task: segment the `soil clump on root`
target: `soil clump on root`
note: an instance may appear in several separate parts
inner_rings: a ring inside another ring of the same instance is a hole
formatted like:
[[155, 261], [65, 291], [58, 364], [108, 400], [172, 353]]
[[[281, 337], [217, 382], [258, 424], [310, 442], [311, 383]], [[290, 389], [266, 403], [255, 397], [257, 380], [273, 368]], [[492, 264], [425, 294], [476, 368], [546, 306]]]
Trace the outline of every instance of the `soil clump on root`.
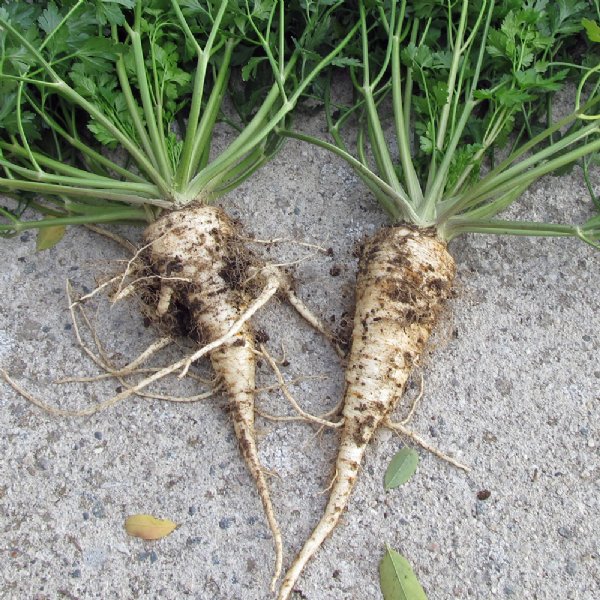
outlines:
[[221, 304], [229, 304], [229, 318], [235, 314], [239, 317], [260, 290], [259, 270], [265, 266], [240, 240], [237, 227], [221, 208], [203, 206], [167, 214], [146, 228], [143, 238], [144, 244], [136, 269], [144, 285], [137, 290], [141, 298], [144, 315], [163, 333], [176, 337], [188, 337], [198, 344], [208, 343], [224, 334], [223, 327], [214, 327], [215, 321], [204, 317], [208, 311], [212, 316], [220, 314]]

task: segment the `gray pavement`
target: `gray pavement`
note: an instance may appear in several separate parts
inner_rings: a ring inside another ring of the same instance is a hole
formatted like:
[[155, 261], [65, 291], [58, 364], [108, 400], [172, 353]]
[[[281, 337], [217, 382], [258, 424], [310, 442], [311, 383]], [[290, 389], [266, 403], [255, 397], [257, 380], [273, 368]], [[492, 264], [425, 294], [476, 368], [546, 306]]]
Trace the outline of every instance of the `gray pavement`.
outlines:
[[[296, 597], [311, 600], [360, 600], [380, 598], [377, 567], [387, 542], [410, 559], [430, 599], [593, 600], [600, 598], [600, 485], [600, 302], [598, 292], [600, 253], [578, 241], [465, 236], [450, 245], [459, 266], [457, 292], [441, 322], [423, 366], [425, 394], [412, 426], [422, 437], [473, 468], [468, 476], [421, 450], [419, 471], [407, 485], [386, 494], [381, 483], [387, 463], [404, 442], [386, 431], [380, 431], [370, 450], [344, 520], [303, 574]], [[0, 599], [267, 599], [274, 551], [252, 482], [241, 460], [223, 397], [188, 405], [134, 398], [88, 418], [66, 418], [47, 415], [2, 383], [0, 389]], [[333, 248], [333, 257], [290, 243], [256, 248], [277, 263], [304, 259], [296, 267], [299, 293], [313, 309], [338, 327], [352, 309], [356, 243], [385, 222], [384, 216], [345, 164], [321, 150], [290, 142], [273, 162], [222, 204], [245, 224], [247, 233], [260, 238], [285, 237]], [[0, 366], [36, 396], [59, 407], [80, 408], [110, 397], [120, 383], [108, 380], [90, 384], [53, 385], [58, 377], [99, 373], [79, 349], [71, 327], [64, 290], [68, 278], [80, 293], [94, 287], [98, 279], [118, 270], [126, 254], [112, 242], [86, 230], [73, 228], [58, 247], [36, 255], [33, 232], [0, 243]], [[314, 526], [324, 506], [336, 448], [337, 434], [294, 423], [275, 424], [258, 418], [261, 460], [276, 476], [270, 479], [273, 499], [284, 536], [286, 566]], [[290, 389], [308, 411], [322, 412], [336, 404], [342, 391], [342, 368], [330, 348], [287, 307], [272, 304], [257, 320], [276, 355], [284, 348], [290, 365], [283, 368], [286, 379], [322, 376], [326, 379], [302, 379]], [[561, 178], [546, 178], [529, 191], [513, 214], [538, 219], [583, 220], [591, 208], [578, 170]], [[100, 303], [90, 305], [90, 314], [112, 359], [121, 364], [151, 343], [155, 333], [144, 326], [134, 303]], [[181, 527], [162, 541], [146, 542], [126, 536], [122, 525], [126, 515], [144, 512], [176, 521]], [[258, 398], [260, 410], [282, 414], [290, 411], [281, 394], [273, 390]], [[164, 393], [188, 395], [198, 390], [194, 382], [170, 380], [157, 386]], [[181, 356], [182, 348], [171, 348], [154, 362], [164, 364]], [[259, 370], [260, 386], [273, 384], [273, 375], [265, 364]], [[305, 125], [318, 131], [323, 124], [307, 118]], [[134, 239], [135, 229], [120, 229]]]

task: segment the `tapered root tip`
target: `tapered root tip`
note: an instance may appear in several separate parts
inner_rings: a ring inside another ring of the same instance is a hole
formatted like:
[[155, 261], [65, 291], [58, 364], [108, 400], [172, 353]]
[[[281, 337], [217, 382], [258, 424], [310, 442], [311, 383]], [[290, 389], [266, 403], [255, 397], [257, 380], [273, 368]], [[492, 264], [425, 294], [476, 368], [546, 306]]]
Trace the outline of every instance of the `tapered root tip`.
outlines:
[[346, 462], [342, 459], [337, 465], [338, 473], [326, 508], [323, 516], [304, 545], [286, 574], [279, 592], [277, 600], [288, 600], [291, 593], [305, 566], [336, 527], [347, 505], [359, 467], [359, 461], [352, 461]]
[[[233, 412], [238, 411], [239, 418], [234, 420], [234, 427], [238, 438], [241, 442], [241, 451], [247, 466], [254, 480], [267, 522], [272, 534], [275, 553], [275, 562], [274, 573], [270, 585], [271, 592], [275, 592], [277, 583], [282, 573], [283, 557], [283, 546], [282, 537], [270, 496], [269, 488], [264, 473], [263, 468], [259, 460], [251, 418], [250, 416], [242, 417], [245, 413], [243, 409], [244, 403], [238, 403]], [[247, 405], [253, 411], [253, 401]]]
[[273, 513], [267, 515], [268, 521], [273, 536], [273, 540], [275, 547], [275, 570], [270, 585], [270, 589], [273, 594], [276, 590], [277, 583], [282, 573], [283, 555], [283, 546], [281, 534]]

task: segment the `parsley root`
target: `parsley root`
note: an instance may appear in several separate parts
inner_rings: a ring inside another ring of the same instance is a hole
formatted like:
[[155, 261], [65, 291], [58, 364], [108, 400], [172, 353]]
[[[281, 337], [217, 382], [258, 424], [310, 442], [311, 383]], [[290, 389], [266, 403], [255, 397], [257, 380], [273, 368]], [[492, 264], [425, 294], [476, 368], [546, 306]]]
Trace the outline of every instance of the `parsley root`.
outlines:
[[[68, 225], [137, 222], [147, 225], [143, 270], [152, 272], [146, 280], [160, 283], [142, 290], [151, 315], [171, 334], [188, 333], [201, 347], [191, 356], [159, 370], [102, 404], [108, 407], [183, 366], [184, 374], [193, 360], [207, 354], [231, 400], [231, 412], [242, 453], [256, 484], [274, 537], [276, 552], [275, 581], [281, 568], [281, 539], [257, 452], [254, 429], [255, 348], [248, 319], [281, 288], [294, 303], [294, 296], [282, 275], [273, 268], [250, 264], [229, 218], [210, 204], [236, 188], [279, 151], [283, 140], [275, 133], [318, 77], [354, 36], [358, 26], [323, 37], [323, 25], [328, 26], [334, 10], [343, 3], [234, 2], [225, 0], [210, 3], [121, 1], [117, 2], [45, 1], [30, 3], [8, 0], [0, 9], [0, 192], [8, 194], [9, 207], [0, 206], [0, 236], [11, 236], [30, 228], [62, 233]], [[256, 299], [245, 285], [248, 278], [263, 287]], [[38, 247], [48, 248], [62, 237], [54, 234]], [[21, 218], [26, 206], [40, 219]]]
[[[146, 228], [144, 237], [149, 249], [146, 260], [150, 269], [162, 279], [156, 315], [160, 322], [172, 320], [171, 310], [188, 311], [189, 334], [201, 340], [201, 345], [212, 342], [224, 336], [238, 321], [250, 303], [250, 296], [244, 288], [244, 280], [248, 275], [248, 261], [243, 247], [237, 239], [234, 225], [221, 208], [207, 206], [191, 207], [167, 214]], [[257, 449], [254, 422], [254, 405], [256, 356], [254, 334], [247, 320], [236, 335], [210, 353], [211, 363], [228, 396], [233, 424], [242, 455], [255, 482], [273, 538], [276, 552], [276, 561], [273, 585], [279, 576], [282, 562], [282, 541]]]
[[[357, 301], [350, 359], [346, 373], [344, 421], [336, 466], [337, 474], [324, 515], [285, 577], [279, 600], [287, 599], [302, 569], [337, 524], [350, 496], [367, 443], [399, 400], [411, 368], [423, 348], [453, 281], [454, 264], [444, 245], [462, 233], [477, 233], [574, 237], [600, 249], [600, 215], [592, 213], [580, 224], [505, 219], [498, 217], [539, 178], [580, 164], [596, 209], [600, 206], [589, 177], [589, 168], [600, 151], [599, 70], [588, 43], [597, 41], [590, 15], [600, 13], [598, 2], [533, 5], [494, 2], [414, 3], [373, 1], [360, 1], [354, 15], [360, 25], [359, 41], [353, 45], [352, 100], [328, 86], [324, 95], [330, 140], [285, 129], [281, 134], [326, 148], [347, 162], [380, 203], [396, 228], [383, 230], [367, 242], [361, 258], [357, 284]], [[559, 120], [554, 119], [553, 99], [568, 77], [579, 79], [573, 110]], [[352, 144], [347, 138], [349, 122], [354, 124]], [[589, 29], [586, 41], [583, 22]]]
[[455, 271], [454, 261], [446, 249], [446, 244], [436, 236], [435, 231], [401, 226], [381, 230], [365, 244], [360, 261], [356, 289], [357, 297], [349, 358], [345, 376], [346, 384], [343, 413], [344, 421], [336, 464], [336, 476], [324, 514], [285, 576], [279, 595], [279, 600], [287, 599], [304, 567], [335, 527], [346, 507], [360, 469], [365, 450], [376, 430], [399, 402], [413, 366], [421, 354], [441, 308], [451, 289]]

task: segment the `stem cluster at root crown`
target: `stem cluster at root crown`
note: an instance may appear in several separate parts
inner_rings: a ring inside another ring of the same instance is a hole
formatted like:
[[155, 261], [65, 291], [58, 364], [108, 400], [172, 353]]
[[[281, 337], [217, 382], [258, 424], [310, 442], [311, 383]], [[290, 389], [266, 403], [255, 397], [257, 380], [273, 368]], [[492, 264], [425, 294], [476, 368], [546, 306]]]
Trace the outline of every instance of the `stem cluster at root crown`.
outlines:
[[[280, 150], [282, 140], [274, 131], [285, 123], [299, 100], [311, 90], [320, 75], [351, 40], [358, 25], [343, 33], [323, 38], [317, 33], [341, 2], [310, 5], [280, 0], [258, 5], [221, 0], [203, 7], [171, 1], [156, 11], [152, 4], [136, 0], [101, 6], [80, 1], [73, 4], [7, 2], [0, 13], [0, 89], [0, 188], [18, 203], [16, 209], [1, 209], [0, 235], [35, 227], [37, 222], [20, 220], [22, 203], [63, 225], [126, 220], [152, 221], [163, 209], [180, 208], [198, 200], [210, 202], [238, 186]], [[213, 133], [221, 123], [234, 126], [231, 141], [218, 155], [212, 151]]]
[[[586, 58], [597, 49], [582, 50], [586, 42], [582, 19], [593, 10], [600, 13], [596, 2], [581, 2], [558, 16], [558, 6], [520, 8], [488, 0], [475, 5], [464, 0], [452, 5], [427, 5], [427, 9], [407, 3], [359, 2], [356, 18], [360, 24], [360, 38], [352, 47], [355, 62], [351, 70], [356, 100], [348, 106], [334, 99], [329, 86], [325, 98], [331, 142], [287, 128], [281, 134], [316, 144], [337, 154], [351, 165], [394, 221], [435, 228], [445, 240], [468, 231], [522, 235], [575, 236], [594, 245], [600, 236], [598, 217], [592, 216], [584, 225], [578, 225], [496, 220], [496, 216], [516, 201], [528, 187], [544, 175], [561, 172], [578, 163], [582, 165], [588, 186], [597, 205], [589, 175], [590, 161], [600, 153], [600, 119], [597, 114], [600, 80], [598, 63]], [[553, 120], [553, 99], [571, 77], [579, 81], [574, 111], [559, 120]], [[353, 150], [343, 135], [346, 124], [356, 117], [357, 134]]]

